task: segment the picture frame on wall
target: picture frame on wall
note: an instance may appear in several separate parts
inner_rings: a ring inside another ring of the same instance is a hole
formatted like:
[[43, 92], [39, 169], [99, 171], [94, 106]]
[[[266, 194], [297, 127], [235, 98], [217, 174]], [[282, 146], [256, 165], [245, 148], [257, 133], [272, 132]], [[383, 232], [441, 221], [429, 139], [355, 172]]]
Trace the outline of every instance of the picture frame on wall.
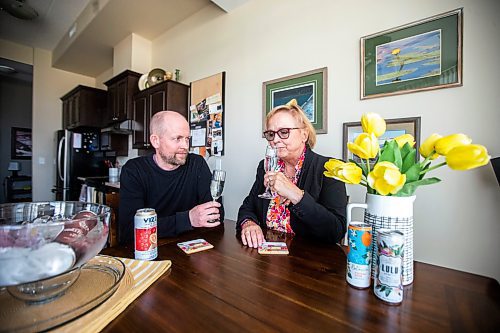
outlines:
[[[416, 158], [419, 156], [418, 151], [420, 144], [420, 137], [421, 117], [409, 117], [407, 118], [386, 119], [386, 130], [384, 134], [378, 138], [379, 142], [379, 147], [383, 146], [386, 140], [390, 140], [398, 136], [405, 134], [410, 134], [414, 137], [416, 142], [414, 147], [417, 151]], [[343, 124], [343, 160], [346, 161], [353, 160], [359, 164], [360, 159], [349, 151], [347, 147], [347, 142], [353, 142], [359, 134], [364, 133], [360, 122], [348, 122]], [[375, 159], [369, 163], [374, 164]]]
[[32, 130], [28, 128], [11, 127], [11, 159], [16, 159], [27, 160], [32, 158]]
[[264, 82], [263, 85], [263, 116], [262, 131], [265, 131], [266, 121], [266, 116], [274, 107], [288, 103], [291, 99], [296, 99], [298, 104], [303, 110], [315, 129], [317, 134], [327, 134], [327, 67], [317, 69]]
[[462, 45], [463, 23], [463, 8], [454, 10], [418, 21], [363, 37], [360, 41], [361, 75], [361, 99], [366, 99], [444, 88], [462, 86]]

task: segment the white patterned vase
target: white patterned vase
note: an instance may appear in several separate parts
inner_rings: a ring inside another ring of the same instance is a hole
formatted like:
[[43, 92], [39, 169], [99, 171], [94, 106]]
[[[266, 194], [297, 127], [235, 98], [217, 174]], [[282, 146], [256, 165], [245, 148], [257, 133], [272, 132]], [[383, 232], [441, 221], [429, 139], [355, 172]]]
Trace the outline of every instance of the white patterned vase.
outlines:
[[[364, 221], [372, 226], [372, 254], [374, 257], [377, 253], [377, 233], [379, 229], [389, 229], [401, 231], [404, 235], [403, 281], [403, 285], [408, 285], [412, 283], [414, 278], [413, 259], [413, 206], [416, 196], [405, 197], [385, 196], [370, 194], [366, 194], [366, 203], [362, 204], [355, 203], [347, 205], [347, 219], [348, 227], [351, 220], [351, 212], [353, 208], [365, 208]], [[376, 260], [372, 260], [372, 276], [374, 279]]]

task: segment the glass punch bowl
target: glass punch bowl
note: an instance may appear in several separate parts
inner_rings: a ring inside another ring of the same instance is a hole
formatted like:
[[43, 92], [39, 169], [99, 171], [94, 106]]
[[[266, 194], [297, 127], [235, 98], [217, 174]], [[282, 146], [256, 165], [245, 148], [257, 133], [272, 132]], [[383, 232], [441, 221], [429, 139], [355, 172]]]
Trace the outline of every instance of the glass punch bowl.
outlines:
[[61, 295], [79, 278], [81, 266], [100, 252], [106, 243], [109, 231], [110, 208], [99, 204], [67, 201], [63, 202], [55, 201], [53, 202], [33, 202], [0, 204], [0, 288], [6, 287], [9, 293], [16, 298], [29, 302], [45, 302]]

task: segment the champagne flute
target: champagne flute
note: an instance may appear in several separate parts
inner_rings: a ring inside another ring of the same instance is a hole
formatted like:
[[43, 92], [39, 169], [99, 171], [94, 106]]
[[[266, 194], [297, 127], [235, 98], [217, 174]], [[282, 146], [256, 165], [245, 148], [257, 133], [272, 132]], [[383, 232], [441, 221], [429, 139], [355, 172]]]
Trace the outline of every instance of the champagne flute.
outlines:
[[[226, 172], [223, 170], [219, 170], [217, 169], [213, 171], [212, 178], [210, 186], [210, 191], [214, 202], [218, 200], [221, 196], [223, 191], [225, 180]], [[212, 220], [209, 222], [218, 222], [218, 220]]]
[[[264, 163], [264, 167], [266, 172], [275, 171], [277, 171], [278, 165], [278, 161], [277, 150], [276, 148], [269, 145], [266, 148], [266, 153]], [[259, 198], [268, 199], [272, 199], [276, 196], [270, 191], [269, 182], [266, 187], [266, 191], [258, 196]]]

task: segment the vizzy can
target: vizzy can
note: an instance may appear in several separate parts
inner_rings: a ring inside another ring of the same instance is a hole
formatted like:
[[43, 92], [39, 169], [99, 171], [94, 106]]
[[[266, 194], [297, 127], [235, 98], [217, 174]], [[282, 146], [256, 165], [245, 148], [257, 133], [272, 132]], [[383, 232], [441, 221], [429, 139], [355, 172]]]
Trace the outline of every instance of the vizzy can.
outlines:
[[158, 257], [157, 240], [157, 215], [154, 208], [145, 208], [137, 210], [137, 211], [134, 217], [134, 227], [135, 259], [142, 260], [153, 260]]
[[346, 279], [348, 284], [356, 288], [363, 289], [370, 287], [371, 277], [371, 255], [372, 228], [369, 224], [361, 222], [350, 222], [348, 229], [348, 243], [347, 266]]
[[374, 290], [375, 295], [382, 300], [390, 304], [400, 304], [403, 299], [403, 274], [402, 270], [403, 266], [404, 250], [404, 234], [398, 230], [384, 229], [379, 229], [377, 235], [377, 251], [375, 271]]

